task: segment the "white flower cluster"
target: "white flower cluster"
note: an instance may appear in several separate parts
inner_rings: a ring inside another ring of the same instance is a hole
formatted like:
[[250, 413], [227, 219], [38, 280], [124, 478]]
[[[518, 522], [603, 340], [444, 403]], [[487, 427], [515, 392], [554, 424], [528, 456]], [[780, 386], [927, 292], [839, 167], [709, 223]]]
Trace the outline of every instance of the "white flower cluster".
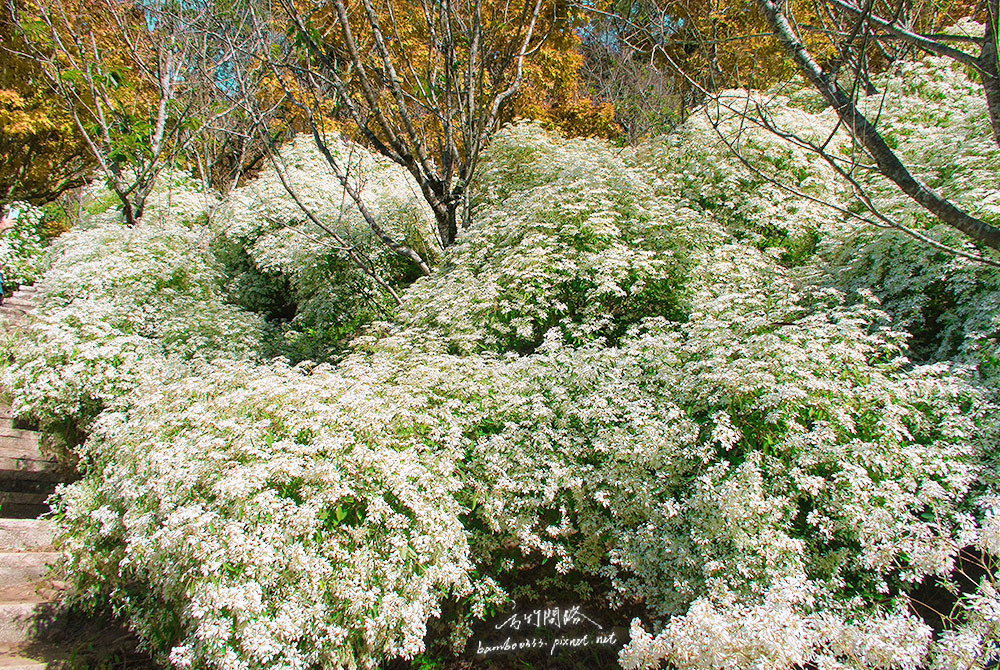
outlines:
[[633, 621], [630, 642], [620, 655], [623, 669], [658, 668], [664, 659], [679, 670], [710, 668], [752, 668], [756, 670], [776, 670], [810, 665], [837, 670], [851, 668], [896, 668], [912, 670], [923, 667], [931, 634], [931, 628], [904, 609], [862, 622], [852, 622], [830, 611], [816, 613], [814, 599], [805, 579], [786, 579], [769, 588], [759, 605], [746, 605], [731, 597], [721, 596], [719, 604], [706, 597], [698, 598], [685, 614], [672, 618], [662, 632], [654, 637], [644, 630], [637, 620]]
[[622, 160], [598, 141], [563, 141], [542, 132], [537, 125], [521, 123], [499, 134], [484, 157], [474, 227], [450, 250], [439, 272], [420, 280], [409, 291], [403, 319], [441, 330], [455, 350], [469, 353], [484, 350], [529, 353], [539, 346], [550, 329], [556, 328], [568, 342], [581, 343], [597, 339], [614, 343], [628, 327], [650, 313], [680, 319], [684, 311], [683, 274], [687, 249], [696, 243], [671, 226], [675, 218], [657, 210], [650, 186]]
[[[316, 238], [333, 247], [331, 240], [322, 238], [322, 230], [311, 224], [296, 198], [325, 226], [356, 242], [371, 236], [369, 227], [310, 136], [301, 134], [281, 148], [274, 165], [268, 165], [259, 176], [229, 194], [217, 212], [214, 223], [217, 230], [231, 240], [242, 243], [261, 269], [294, 275], [303, 272], [313, 257], [325, 249], [317, 250]], [[331, 151], [344, 168], [352, 185], [388, 232], [398, 239], [414, 235], [425, 245], [433, 238], [430, 213], [420, 209], [421, 196], [402, 169], [360, 147], [335, 137], [330, 139]], [[296, 196], [290, 195], [281, 180], [282, 174]]]
[[[144, 226], [188, 226], [205, 224], [211, 217], [219, 202], [219, 195], [202, 181], [187, 172], [167, 165], [159, 172], [146, 198], [140, 224]], [[75, 224], [79, 227], [100, 227], [123, 222], [120, 199], [104, 181], [94, 180], [82, 189], [81, 202], [86, 212], [82, 219]]]
[[470, 593], [469, 576], [472, 567], [455, 493], [462, 484], [448, 445], [457, 439], [447, 407], [431, 401], [415, 375], [406, 383], [389, 383], [398, 372], [394, 358], [383, 355], [334, 368], [219, 362], [169, 385], [152, 378], [126, 411], [103, 413], [85, 449], [92, 466], [83, 482], [62, 489], [60, 511], [72, 532], [65, 540], [80, 599], [105, 596], [130, 616], [143, 638], [168, 642], [172, 665], [236, 670], [249, 668], [376, 667], [384, 657], [410, 657], [422, 650], [427, 619], [438, 614], [442, 595]]
[[100, 411], [135, 388], [140, 368], [169, 370], [168, 359], [183, 361], [194, 358], [245, 357], [259, 348], [261, 320], [223, 302], [219, 269], [204, 248], [205, 228], [165, 224], [133, 228], [116, 224], [66, 233], [52, 248], [53, 263], [41, 283], [45, 299], [36, 310], [27, 335], [18, 346], [15, 363], [5, 371], [5, 384], [14, 391], [16, 413], [33, 415], [45, 424], [85, 427]]
[[11, 210], [17, 210], [19, 214], [13, 226], [0, 235], [0, 268], [3, 272], [6, 285], [31, 283], [44, 271], [46, 241], [42, 234], [41, 227], [45, 214], [43, 209], [23, 201], [14, 201], [6, 205]]
[[[290, 342], [303, 341], [303, 355], [322, 356], [324, 352], [308, 349], [308, 333], [318, 331], [319, 337], [334, 341], [395, 306], [386, 291], [357, 267], [337, 241], [326, 231], [332, 231], [371, 262], [371, 267], [392, 283], [400, 284], [402, 260], [380, 243], [310, 136], [299, 135], [283, 147], [278, 157], [255, 178], [232, 192], [216, 211], [213, 226], [221, 238], [231, 270], [230, 291], [244, 307], [265, 313], [281, 302], [294, 303], [296, 309], [290, 323], [284, 325], [284, 338]], [[332, 136], [329, 147], [379, 224], [389, 235], [433, 259], [436, 236], [432, 214], [409, 175], [398, 166], [355, 145]], [[282, 180], [282, 175], [295, 194], [293, 199]], [[312, 222], [302, 206], [319, 222]]]
[[[994, 267], [943, 252], [899, 232], [851, 224], [822, 240], [813, 272], [849, 293], [861, 287], [872, 287], [899, 327], [913, 333], [912, 351], [923, 360], [953, 359], [978, 366], [980, 374], [994, 378], [1000, 371], [1000, 275]], [[947, 60], [928, 56], [919, 62], [900, 63], [901, 75], [885, 79], [885, 99], [876, 95], [865, 104], [881, 110], [880, 120], [906, 163], [936, 190], [983, 220], [1000, 226], [1000, 183], [997, 179], [1000, 149], [991, 137], [989, 116], [981, 86]], [[959, 233], [935, 221], [886, 182], [871, 176], [867, 183], [882, 210], [931, 237], [966, 252], [979, 253], [975, 246]]]
[[[771, 133], [764, 124], [787, 130], [819, 145], [829, 140], [830, 151], [836, 151], [846, 140], [843, 131], [833, 134], [835, 116], [829, 111], [813, 113], [800, 108], [795, 100], [797, 91], [793, 88], [765, 94], [738, 90], [726, 91], [675, 132], [636, 148], [632, 161], [653, 177], [653, 185], [662, 200], [711, 215], [715, 229], [742, 243], [762, 249], [774, 247], [784, 265], [800, 264], [809, 256], [818, 238], [837, 224], [833, 210], [819, 206], [814, 200], [827, 201], [843, 207], [847, 189], [836, 177], [835, 172], [820, 156]], [[747, 164], [732, 155], [735, 149]]]
[[219, 200], [219, 196], [204, 184], [187, 173], [173, 168], [165, 168], [158, 176], [151, 192], [147, 197], [141, 222], [141, 226], [180, 225], [190, 225], [196, 223], [205, 223], [210, 217]]

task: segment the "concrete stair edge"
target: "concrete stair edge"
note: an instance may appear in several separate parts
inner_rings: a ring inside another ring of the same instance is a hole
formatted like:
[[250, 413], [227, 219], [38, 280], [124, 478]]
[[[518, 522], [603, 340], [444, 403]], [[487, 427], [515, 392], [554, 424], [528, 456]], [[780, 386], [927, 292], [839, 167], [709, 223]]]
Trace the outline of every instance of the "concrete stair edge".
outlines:
[[[58, 619], [53, 618], [58, 609], [51, 601], [61, 587], [50, 569], [60, 554], [52, 549], [57, 529], [54, 521], [37, 518], [3, 518], [19, 512], [42, 513], [49, 509], [45, 501], [50, 493], [20, 492], [11, 488], [35, 491], [35, 486], [63, 481], [65, 474], [52, 457], [41, 454], [38, 432], [13, 428], [12, 407], [6, 403], [0, 403], [0, 516], [0, 563], [0, 670], [52, 670], [69, 667], [76, 654], [66, 643], [50, 641], [52, 631], [59, 631]], [[22, 330], [31, 312], [43, 295], [38, 286], [24, 286], [17, 289], [0, 307], [0, 326], [10, 331]]]
[[26, 585], [44, 578], [49, 572], [50, 567], [58, 560], [60, 553], [53, 551], [34, 551], [30, 552], [0, 552], [0, 583], [7, 586], [19, 584]]
[[52, 645], [41, 643], [19, 644], [9, 644], [0, 644], [0, 670], [43, 670], [61, 667], [63, 663], [71, 657], [71, 653], [59, 645]]

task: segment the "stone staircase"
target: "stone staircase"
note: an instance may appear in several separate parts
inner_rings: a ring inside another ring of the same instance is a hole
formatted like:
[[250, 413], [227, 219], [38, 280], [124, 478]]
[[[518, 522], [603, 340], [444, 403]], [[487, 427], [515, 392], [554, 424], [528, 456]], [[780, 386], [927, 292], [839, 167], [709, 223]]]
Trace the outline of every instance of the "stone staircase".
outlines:
[[[75, 479], [75, 473], [60, 468], [55, 459], [40, 449], [38, 432], [15, 426], [10, 406], [0, 403], [0, 670], [125, 670], [158, 670], [148, 655], [137, 650], [138, 640], [116, 621], [84, 612], [70, 611], [53, 604], [64, 585], [49, 568], [59, 556], [52, 546], [56, 530], [54, 522], [40, 517], [49, 511], [47, 500], [58, 483]], [[29, 313], [41, 295], [35, 287], [22, 287], [0, 305], [0, 329], [9, 332], [25, 327]]]
[[[39, 670], [55, 665], [65, 657], [61, 648], [42, 644], [35, 641], [59, 584], [49, 579], [49, 567], [58, 556], [51, 547], [55, 531], [53, 521], [37, 518], [48, 511], [47, 498], [65, 476], [54, 460], [40, 452], [38, 432], [13, 427], [10, 405], [0, 405], [0, 670]], [[0, 307], [3, 324], [8, 329], [21, 327], [38, 294], [34, 287], [25, 287], [18, 291]]]
[[36, 286], [22, 286], [9, 298], [5, 299], [0, 307], [0, 316], [6, 329], [22, 327], [27, 315], [33, 307], [40, 295]]

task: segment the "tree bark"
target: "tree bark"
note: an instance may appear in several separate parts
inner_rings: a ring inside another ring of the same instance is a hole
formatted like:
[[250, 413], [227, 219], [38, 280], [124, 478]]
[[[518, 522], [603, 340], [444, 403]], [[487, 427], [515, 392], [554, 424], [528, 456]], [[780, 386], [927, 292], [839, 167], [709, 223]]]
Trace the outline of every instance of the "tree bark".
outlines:
[[[359, 42], [352, 27], [347, 0], [328, 0], [339, 32], [339, 54], [310, 27], [309, 13], [293, 0], [280, 0], [317, 71], [315, 78], [307, 67], [304, 76], [316, 98], [304, 104], [315, 108], [326, 92], [316, 79], [332, 88], [343, 111], [352, 119], [374, 149], [405, 169], [414, 179], [435, 217], [438, 239], [443, 249], [453, 244], [468, 219], [466, 191], [478, 164], [479, 154], [501, 122], [501, 116], [522, 85], [525, 59], [538, 50], [548, 35], [535, 36], [544, 0], [525, 0], [513, 38], [502, 34], [510, 25], [497, 19], [491, 28], [493, 40], [485, 39], [488, 32], [483, 23], [483, 0], [471, 0], [467, 3], [421, 2], [428, 33], [432, 35], [429, 62], [418, 67], [409, 56], [392, 45], [400, 32], [390, 1], [360, 0], [361, 11], [371, 30], [370, 52]], [[411, 257], [405, 246], [376, 231], [377, 235], [393, 249]], [[512, 51], [491, 67], [488, 62], [506, 48]], [[350, 78], [340, 78], [344, 63], [350, 63]], [[440, 127], [420, 121], [423, 116], [438, 120]]]
[[980, 71], [995, 141], [1000, 147], [1000, 65], [998, 65], [998, 39], [1000, 31], [1000, 0], [987, 0], [987, 17], [985, 34], [981, 52], [977, 62]]

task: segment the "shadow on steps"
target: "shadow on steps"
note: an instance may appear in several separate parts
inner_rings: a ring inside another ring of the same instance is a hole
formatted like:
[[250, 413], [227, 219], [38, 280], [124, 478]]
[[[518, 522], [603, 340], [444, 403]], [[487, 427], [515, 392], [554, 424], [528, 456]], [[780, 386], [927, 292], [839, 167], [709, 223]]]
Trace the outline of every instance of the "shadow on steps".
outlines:
[[32, 622], [33, 631], [32, 639], [21, 646], [19, 652], [21, 656], [45, 663], [46, 668], [66, 670], [160, 670], [159, 666], [142, 650], [137, 637], [109, 615], [91, 614], [72, 608], [65, 608], [49, 602], [36, 607]]

